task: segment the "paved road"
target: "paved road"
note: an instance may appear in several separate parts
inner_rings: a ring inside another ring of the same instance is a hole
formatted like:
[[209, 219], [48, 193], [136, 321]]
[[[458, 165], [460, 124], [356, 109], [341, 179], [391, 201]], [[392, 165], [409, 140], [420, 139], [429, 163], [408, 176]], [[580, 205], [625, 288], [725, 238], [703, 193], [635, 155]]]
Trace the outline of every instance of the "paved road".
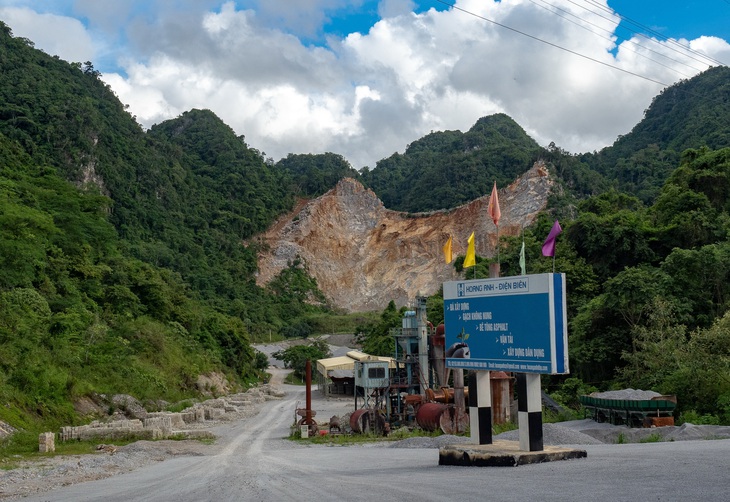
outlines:
[[287, 386], [288, 394], [284, 400], [266, 402], [258, 416], [225, 429], [219, 441], [224, 445], [216, 455], [171, 459], [128, 474], [67, 487], [23, 500], [76, 501], [159, 501], [190, 502], [213, 501], [279, 501], [283, 500], [354, 501], [392, 500], [405, 501], [576, 501], [730, 501], [730, 440], [669, 442], [665, 443], [582, 446], [588, 453], [588, 459], [574, 460], [507, 468], [438, 467], [438, 451], [434, 449], [400, 449], [375, 446], [341, 447], [303, 446], [281, 439], [288, 434], [297, 402], [304, 402], [303, 388]]

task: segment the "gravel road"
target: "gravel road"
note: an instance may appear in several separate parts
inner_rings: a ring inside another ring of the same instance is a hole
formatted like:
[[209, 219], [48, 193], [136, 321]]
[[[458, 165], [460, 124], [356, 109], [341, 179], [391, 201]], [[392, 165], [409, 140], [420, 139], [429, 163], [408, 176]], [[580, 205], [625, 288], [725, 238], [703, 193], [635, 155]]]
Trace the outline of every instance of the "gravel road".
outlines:
[[[589, 453], [586, 459], [504, 468], [474, 468], [438, 466], [437, 441], [409, 440], [394, 444], [382, 443], [348, 447], [300, 444], [286, 440], [296, 407], [304, 402], [304, 388], [285, 385], [286, 398], [261, 404], [258, 415], [211, 427], [218, 439], [212, 446], [193, 441], [140, 442], [120, 448], [114, 455], [101, 454], [78, 457], [69, 462], [26, 470], [23, 475], [4, 473], [0, 480], [0, 496], [18, 498], [28, 494], [27, 501], [186, 501], [373, 500], [502, 500], [506, 501], [547, 500], [574, 501], [597, 497], [613, 500], [683, 500], [725, 501], [730, 490], [729, 464], [730, 440], [698, 440], [632, 444], [592, 444], [599, 440], [580, 432], [582, 420], [565, 427], [545, 425], [546, 435], [573, 442]], [[318, 402], [315, 398], [314, 409], [324, 409], [318, 418], [326, 416], [343, 402]]]

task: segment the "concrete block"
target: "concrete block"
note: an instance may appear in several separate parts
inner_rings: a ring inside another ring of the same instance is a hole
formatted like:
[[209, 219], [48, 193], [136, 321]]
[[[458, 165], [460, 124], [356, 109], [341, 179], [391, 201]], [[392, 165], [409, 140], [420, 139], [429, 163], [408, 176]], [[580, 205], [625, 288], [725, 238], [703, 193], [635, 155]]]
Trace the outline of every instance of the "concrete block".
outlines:
[[50, 453], [55, 452], [55, 434], [52, 432], [44, 432], [39, 435], [39, 452], [44, 453]]
[[214, 420], [219, 419], [225, 415], [225, 410], [221, 408], [213, 408], [205, 407], [205, 420]]
[[448, 445], [439, 449], [439, 465], [490, 467], [519, 466], [528, 464], [588, 457], [586, 451], [552, 446], [545, 446], [542, 451], [525, 451], [520, 449], [518, 441], [494, 441], [494, 443], [484, 445], [468, 444]]

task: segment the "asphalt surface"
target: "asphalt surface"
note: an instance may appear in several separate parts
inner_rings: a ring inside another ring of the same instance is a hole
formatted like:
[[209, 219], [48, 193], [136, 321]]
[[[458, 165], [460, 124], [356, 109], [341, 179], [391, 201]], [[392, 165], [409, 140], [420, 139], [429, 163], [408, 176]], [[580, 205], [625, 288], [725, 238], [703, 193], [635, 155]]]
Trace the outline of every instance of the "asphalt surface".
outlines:
[[220, 447], [214, 455], [170, 459], [127, 474], [66, 487], [24, 499], [30, 501], [163, 501], [186, 502], [215, 501], [279, 501], [283, 500], [354, 501], [390, 500], [409, 501], [479, 500], [500, 501], [582, 501], [591, 500], [630, 501], [730, 501], [730, 440], [715, 440], [609, 445], [579, 445], [588, 452], [588, 458], [516, 467], [493, 467], [489, 468], [438, 466], [438, 449], [405, 449], [374, 446], [333, 447], [304, 445], [286, 440], [296, 407], [304, 402], [304, 388], [285, 385], [287, 397], [282, 400], [264, 403], [258, 416], [218, 429]]

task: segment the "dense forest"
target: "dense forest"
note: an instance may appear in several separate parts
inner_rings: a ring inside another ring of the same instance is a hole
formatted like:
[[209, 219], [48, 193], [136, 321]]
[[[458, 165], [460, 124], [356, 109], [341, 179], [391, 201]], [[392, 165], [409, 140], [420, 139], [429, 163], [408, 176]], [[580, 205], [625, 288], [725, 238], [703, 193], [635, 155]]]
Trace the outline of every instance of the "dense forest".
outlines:
[[[415, 212], [454, 207], [487, 193], [495, 181], [503, 188], [540, 158], [547, 162], [559, 185], [548, 210], [522, 237], [501, 239], [502, 275], [519, 274], [518, 249], [525, 240], [529, 273], [547, 272], [553, 265], [539, 259], [541, 243], [556, 217], [565, 228], [557, 247], [555, 270], [566, 273], [569, 286], [571, 377], [550, 379], [545, 385], [571, 405], [579, 392], [621, 386], [647, 388], [678, 395], [685, 419], [730, 423], [730, 328], [727, 319], [730, 265], [730, 70], [718, 67], [671, 87], [655, 98], [636, 128], [603, 151], [574, 155], [553, 144], [542, 149], [507, 115], [482, 118], [468, 131], [433, 132], [360, 174], [338, 154], [291, 154], [277, 162], [267, 159], [209, 110], [192, 110], [144, 131], [102, 80], [91, 62], [71, 64], [34, 49], [31, 41], [16, 37], [0, 22], [0, 394], [8, 406], [0, 407], [0, 420], [28, 430], [77, 421], [73, 400], [96, 393], [129, 393], [141, 399], [179, 399], [195, 395], [199, 374], [218, 370], [242, 386], [261, 377], [267, 362], [251, 348], [251, 341], [277, 336], [307, 336], [333, 326], [342, 318], [329, 307], [303, 262], [296, 260], [264, 289], [255, 284], [257, 236], [301, 197], [320, 196], [345, 176], [355, 177], [374, 190], [389, 208]], [[400, 311], [392, 304], [373, 322], [360, 324], [365, 349], [386, 355], [393, 348], [387, 329], [399, 323]], [[436, 323], [442, 315], [439, 294], [428, 300], [429, 318]], [[476, 276], [487, 276], [490, 259], [477, 257]], [[462, 271], [463, 256], [454, 265]]]
[[322, 295], [301, 265], [292, 263], [266, 290], [255, 286], [256, 244], [242, 245], [294, 204], [293, 182], [284, 170], [275, 168], [209, 111], [193, 110], [144, 132], [89, 63], [68, 63], [34, 49], [31, 41], [13, 37], [9, 29], [0, 23], [0, 354], [0, 394], [8, 406], [1, 407], [0, 418], [16, 427], [33, 428], [38, 419], [47, 425], [77, 421], [72, 402], [79, 397], [96, 393], [129, 393], [141, 399], [178, 399], [197, 394], [196, 381], [199, 374], [219, 370], [240, 386], [258, 379], [267, 362], [252, 351], [251, 339], [287, 328], [296, 319], [328, 314], [328, 306], [307, 301]]

